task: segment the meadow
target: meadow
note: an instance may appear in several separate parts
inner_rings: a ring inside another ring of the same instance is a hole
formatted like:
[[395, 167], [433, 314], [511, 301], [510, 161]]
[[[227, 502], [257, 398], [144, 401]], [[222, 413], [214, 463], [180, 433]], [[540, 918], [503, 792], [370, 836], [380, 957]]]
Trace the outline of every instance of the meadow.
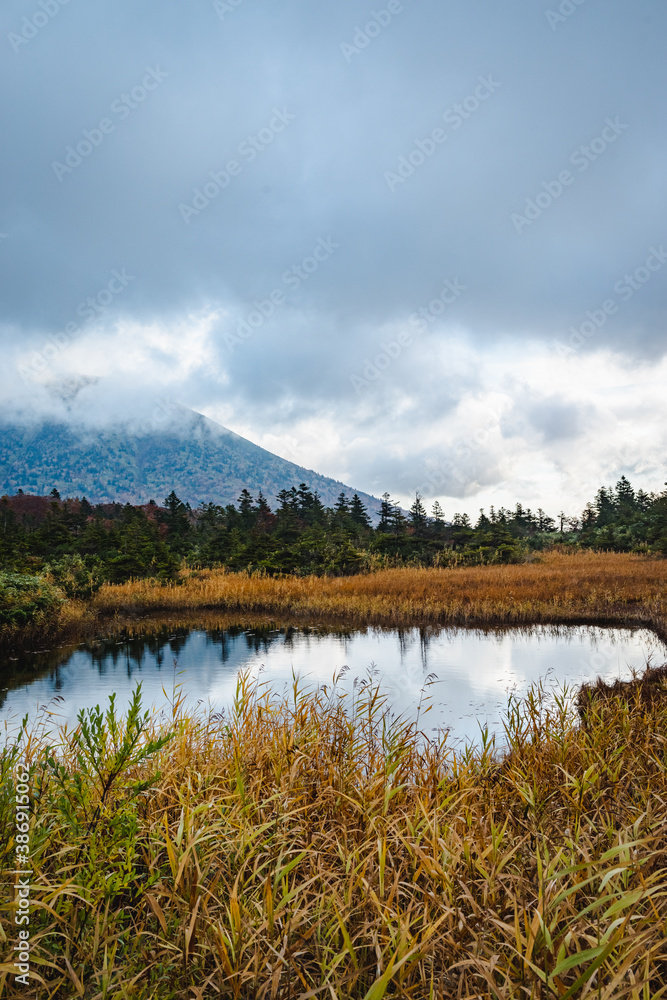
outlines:
[[323, 621], [398, 627], [425, 624], [494, 626], [545, 623], [633, 623], [649, 625], [664, 635], [667, 622], [667, 560], [640, 554], [555, 551], [535, 556], [531, 562], [468, 567], [386, 569], [348, 577], [272, 577], [255, 573], [232, 573], [221, 570], [184, 570], [178, 581], [163, 584], [145, 579], [103, 586], [90, 603], [90, 610], [100, 618], [174, 612], [191, 614], [214, 611], [244, 614], [265, 614], [303, 622]]
[[261, 572], [231, 572], [225, 569], [193, 569], [183, 565], [176, 580], [135, 579], [119, 584], [105, 584], [88, 599], [68, 598], [53, 582], [17, 577], [24, 583], [18, 588], [9, 574], [0, 590], [0, 649], [37, 648], [123, 630], [134, 632], [157, 622], [211, 628], [240, 623], [253, 627], [268, 619], [293, 626], [316, 624], [409, 628], [422, 625], [494, 628], [542, 624], [597, 624], [649, 627], [667, 642], [667, 559], [652, 555], [555, 548], [521, 563], [472, 566], [387, 568], [347, 577], [271, 575]]

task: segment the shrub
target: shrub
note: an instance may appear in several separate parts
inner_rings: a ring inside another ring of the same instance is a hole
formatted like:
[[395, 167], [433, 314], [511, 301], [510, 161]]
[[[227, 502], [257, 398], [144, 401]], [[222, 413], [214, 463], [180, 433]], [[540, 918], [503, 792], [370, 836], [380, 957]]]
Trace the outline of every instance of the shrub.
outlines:
[[53, 615], [60, 607], [63, 600], [59, 591], [51, 584], [41, 577], [0, 571], [0, 625], [21, 626], [36, 623]]

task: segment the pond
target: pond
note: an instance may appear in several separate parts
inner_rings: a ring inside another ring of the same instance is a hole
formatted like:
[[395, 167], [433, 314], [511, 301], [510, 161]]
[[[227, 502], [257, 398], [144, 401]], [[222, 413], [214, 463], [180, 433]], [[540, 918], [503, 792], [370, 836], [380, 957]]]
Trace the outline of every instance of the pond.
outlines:
[[340, 674], [339, 689], [352, 693], [371, 675], [380, 684], [392, 713], [415, 717], [421, 699], [427, 696], [432, 709], [419, 717], [424, 732], [447, 728], [452, 742], [478, 739], [481, 723], [500, 733], [510, 691], [521, 695], [531, 683], [543, 678], [548, 686], [568, 684], [571, 688], [600, 676], [608, 680], [630, 677], [633, 670], [642, 670], [649, 658], [654, 665], [667, 661], [667, 647], [650, 630], [580, 626], [493, 630], [416, 628], [404, 630], [370, 628], [352, 631], [315, 627], [298, 629], [274, 624], [253, 629], [147, 626], [142, 633], [113, 635], [58, 649], [37, 651], [4, 660], [0, 680], [0, 720], [4, 739], [11, 738], [26, 713], [32, 722], [46, 705], [53, 714], [49, 722], [74, 722], [80, 709], [106, 704], [109, 694], [116, 691], [118, 707], [125, 707], [137, 681], [141, 681], [144, 705], [158, 712], [164, 710], [175, 685], [182, 685], [187, 705], [219, 710], [231, 705], [239, 673], [246, 670], [278, 692], [291, 688], [294, 673], [308, 686], [331, 685], [334, 674]]

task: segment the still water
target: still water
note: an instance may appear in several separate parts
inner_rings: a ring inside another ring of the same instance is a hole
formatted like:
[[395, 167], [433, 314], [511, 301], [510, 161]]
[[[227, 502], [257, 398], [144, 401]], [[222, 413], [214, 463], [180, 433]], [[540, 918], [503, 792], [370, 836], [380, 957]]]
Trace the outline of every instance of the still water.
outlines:
[[421, 698], [427, 697], [432, 709], [419, 720], [424, 731], [449, 729], [451, 742], [479, 737], [481, 723], [500, 733], [509, 692], [520, 694], [533, 682], [543, 679], [548, 686], [575, 686], [587, 680], [625, 678], [651, 661], [654, 665], [667, 661], [667, 648], [649, 630], [588, 627], [538, 627], [498, 631], [463, 629], [354, 630], [346, 631], [321, 628], [294, 629], [275, 626], [254, 629], [228, 628], [213, 630], [156, 628], [138, 635], [115, 635], [60, 649], [35, 651], [18, 659], [5, 659], [0, 669], [0, 739], [9, 739], [26, 713], [33, 722], [41, 714], [49, 723], [74, 722], [80, 709], [106, 704], [109, 694], [116, 692], [118, 707], [125, 707], [138, 680], [142, 682], [144, 706], [158, 712], [165, 710], [175, 685], [182, 685], [187, 705], [219, 711], [231, 705], [239, 672], [246, 671], [279, 693], [291, 687], [294, 673], [305, 686], [331, 685], [334, 674], [339, 674], [338, 689], [352, 694], [371, 674], [386, 695], [390, 711], [414, 718]]

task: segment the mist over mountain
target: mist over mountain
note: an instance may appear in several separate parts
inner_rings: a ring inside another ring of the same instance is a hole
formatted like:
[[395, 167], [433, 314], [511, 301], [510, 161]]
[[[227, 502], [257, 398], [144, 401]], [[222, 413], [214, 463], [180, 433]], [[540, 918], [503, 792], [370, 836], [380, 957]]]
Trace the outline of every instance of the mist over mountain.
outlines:
[[144, 503], [153, 498], [159, 504], [173, 489], [182, 500], [193, 505], [210, 501], [223, 505], [236, 502], [242, 489], [247, 488], [255, 497], [260, 488], [272, 507], [278, 492], [304, 482], [319, 493], [325, 505], [332, 505], [342, 490], [350, 496], [357, 491], [373, 517], [380, 503], [376, 498], [279, 457], [196, 412], [180, 406], [173, 409], [162, 422], [154, 419], [132, 424], [118, 421], [99, 428], [43, 417], [30, 424], [4, 418], [0, 423], [0, 493], [15, 494], [20, 488], [26, 493], [46, 495], [55, 487], [62, 496], [85, 496], [92, 502]]

